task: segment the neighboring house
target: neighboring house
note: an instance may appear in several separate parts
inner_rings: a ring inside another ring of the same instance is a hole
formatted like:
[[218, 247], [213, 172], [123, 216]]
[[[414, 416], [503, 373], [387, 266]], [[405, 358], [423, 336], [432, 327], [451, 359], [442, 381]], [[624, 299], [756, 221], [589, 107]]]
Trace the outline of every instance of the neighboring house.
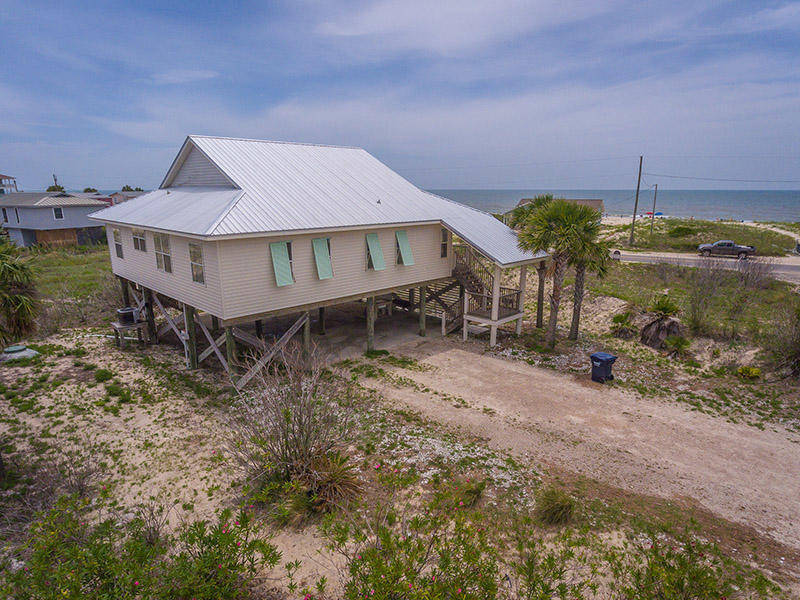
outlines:
[[148, 192], [144, 191], [120, 191], [110, 194], [111, 205], [119, 204], [140, 196]]
[[71, 193], [61, 192], [16, 192], [0, 196], [0, 222], [7, 231], [12, 242], [19, 246], [30, 246], [38, 244], [59, 246], [96, 243], [104, 239], [103, 228], [87, 217], [91, 213], [108, 206], [107, 202], [91, 198], [83, 198]]
[[[520, 289], [501, 287], [502, 269], [542, 263], [548, 256], [520, 251], [515, 233], [493, 216], [418, 189], [361, 148], [195, 136], [188, 136], [159, 189], [93, 214], [92, 218], [106, 225], [113, 273], [145, 290], [145, 299], [154, 292], [181, 305], [192, 314], [202, 311], [226, 328], [276, 315], [305, 314], [324, 307], [367, 299], [367, 334], [374, 319], [375, 297], [392, 295], [404, 309], [419, 310], [422, 330], [426, 314], [442, 315], [461, 326], [464, 306], [469, 306], [467, 319], [489, 327], [493, 344], [498, 325], [515, 320], [520, 331], [525, 289], [524, 275]], [[454, 248], [454, 236], [462, 241]]]
[[110, 195], [98, 192], [68, 192], [71, 196], [79, 198], [99, 200], [104, 202], [107, 205], [112, 205], [113, 203]]
[[16, 192], [18, 191], [16, 182], [15, 178], [9, 175], [0, 174], [0, 194], [6, 194]]
[[[564, 198], [566, 201], [581, 205], [587, 206], [601, 213], [601, 216], [604, 212], [604, 203], [602, 199], [576, 199]], [[518, 201], [517, 207], [523, 206], [534, 201], [535, 199], [525, 198]]]

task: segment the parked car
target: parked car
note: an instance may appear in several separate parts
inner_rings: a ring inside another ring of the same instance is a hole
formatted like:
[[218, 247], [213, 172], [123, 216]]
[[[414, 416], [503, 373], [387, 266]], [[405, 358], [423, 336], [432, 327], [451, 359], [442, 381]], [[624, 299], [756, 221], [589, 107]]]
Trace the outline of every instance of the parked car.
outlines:
[[698, 252], [703, 256], [735, 256], [740, 259], [745, 259], [749, 256], [754, 255], [756, 251], [755, 247], [749, 246], [739, 245], [730, 240], [720, 240], [712, 244], [702, 244], [698, 246]]

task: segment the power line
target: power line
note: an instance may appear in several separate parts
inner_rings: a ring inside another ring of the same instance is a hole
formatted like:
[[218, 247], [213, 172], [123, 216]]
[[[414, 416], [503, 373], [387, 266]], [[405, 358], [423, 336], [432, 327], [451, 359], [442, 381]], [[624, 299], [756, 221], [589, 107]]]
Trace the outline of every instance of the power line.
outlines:
[[399, 170], [413, 171], [417, 172], [426, 171], [462, 170], [467, 169], [490, 168], [499, 168], [523, 166], [541, 166], [565, 164], [571, 164], [587, 162], [594, 162], [620, 160], [629, 160], [632, 156], [618, 156], [614, 157], [608, 157], [566, 160], [560, 161], [534, 162], [509, 163], [489, 165], [485, 164], [479, 164], [444, 167], [395, 167]]
[[649, 173], [644, 173], [648, 176], [688, 180], [712, 181], [719, 182], [731, 182], [754, 183], [800, 183], [800, 180], [780, 180], [758, 179], [746, 179], [724, 178], [699, 177], [695, 176], [686, 176], [665, 174]]

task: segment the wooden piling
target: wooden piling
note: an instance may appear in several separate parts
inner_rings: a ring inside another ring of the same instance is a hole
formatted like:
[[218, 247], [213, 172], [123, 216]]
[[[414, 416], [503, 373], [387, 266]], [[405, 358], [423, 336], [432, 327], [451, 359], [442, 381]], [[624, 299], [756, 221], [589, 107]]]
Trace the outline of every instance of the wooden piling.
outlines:
[[229, 326], [225, 326], [226, 359], [228, 363], [230, 371], [232, 375], [237, 372], [238, 354], [235, 338], [233, 332], [233, 327]]
[[151, 343], [156, 344], [158, 343], [157, 329], [155, 323], [155, 317], [153, 305], [153, 291], [148, 288], [143, 288], [143, 292], [145, 299], [145, 315], [147, 323], [148, 336]]
[[421, 286], [419, 289], [419, 300], [420, 304], [419, 323], [419, 335], [425, 337], [426, 335], [426, 316], [427, 294], [427, 287]]
[[306, 313], [307, 318], [303, 325], [303, 347], [305, 352], [309, 353], [311, 349], [311, 323], [310, 314]]
[[325, 316], [326, 314], [325, 307], [319, 307], [318, 312], [318, 335], [326, 335], [326, 329]]
[[195, 322], [196, 312], [196, 308], [184, 304], [183, 309], [185, 326], [188, 336], [187, 345], [187, 349], [189, 368], [193, 370], [198, 368], [197, 339]]
[[124, 278], [118, 276], [118, 278], [121, 288], [123, 307], [128, 307], [131, 305], [130, 300], [130, 296], [128, 280]]
[[375, 300], [373, 296], [367, 297], [366, 310], [367, 338], [367, 351], [374, 351], [374, 335], [375, 313]]

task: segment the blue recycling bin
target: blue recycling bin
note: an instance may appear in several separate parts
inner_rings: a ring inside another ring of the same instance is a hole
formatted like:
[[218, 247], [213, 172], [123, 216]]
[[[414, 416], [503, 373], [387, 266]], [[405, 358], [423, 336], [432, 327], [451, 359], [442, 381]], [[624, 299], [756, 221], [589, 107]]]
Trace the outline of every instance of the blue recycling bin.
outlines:
[[592, 373], [591, 377], [593, 381], [603, 383], [614, 379], [612, 372], [612, 365], [618, 357], [611, 354], [603, 352], [598, 352], [590, 355], [592, 366]]

